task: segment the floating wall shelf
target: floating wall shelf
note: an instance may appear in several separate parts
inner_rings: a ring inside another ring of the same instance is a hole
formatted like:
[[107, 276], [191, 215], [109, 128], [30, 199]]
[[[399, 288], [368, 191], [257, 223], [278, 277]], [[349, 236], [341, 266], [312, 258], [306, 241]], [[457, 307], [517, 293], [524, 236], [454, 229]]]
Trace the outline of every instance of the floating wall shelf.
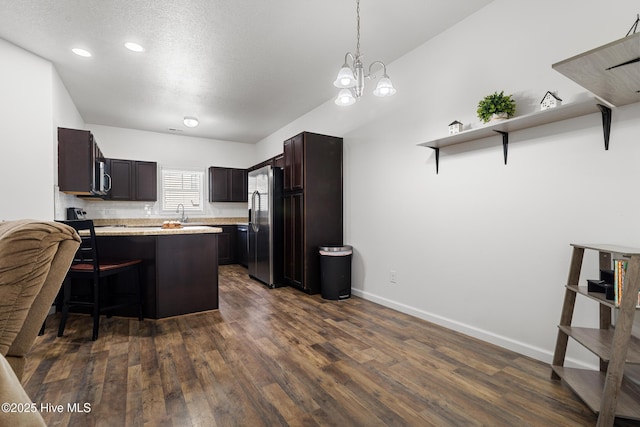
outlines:
[[640, 32], [578, 55], [552, 65], [553, 69], [559, 72], [588, 90], [603, 100], [617, 107], [633, 103], [640, 102]]
[[611, 121], [611, 108], [601, 104], [595, 99], [568, 104], [558, 107], [519, 116], [493, 124], [489, 124], [453, 135], [421, 143], [417, 145], [434, 149], [436, 158], [436, 174], [439, 170], [439, 149], [489, 137], [498, 134], [502, 135], [504, 163], [507, 164], [509, 133], [516, 131], [590, 114], [600, 111], [602, 116], [605, 149], [608, 150]]

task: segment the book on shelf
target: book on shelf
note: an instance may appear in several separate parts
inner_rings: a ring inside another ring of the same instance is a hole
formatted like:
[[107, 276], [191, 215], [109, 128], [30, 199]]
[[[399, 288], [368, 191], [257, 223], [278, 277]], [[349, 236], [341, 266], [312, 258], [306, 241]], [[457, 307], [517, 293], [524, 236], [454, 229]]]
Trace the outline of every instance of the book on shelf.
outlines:
[[[613, 259], [614, 267], [614, 302], [617, 308], [620, 304], [622, 299], [624, 288], [627, 270], [628, 260], [624, 259]], [[636, 303], [636, 307], [640, 307], [640, 293], [639, 291]]]

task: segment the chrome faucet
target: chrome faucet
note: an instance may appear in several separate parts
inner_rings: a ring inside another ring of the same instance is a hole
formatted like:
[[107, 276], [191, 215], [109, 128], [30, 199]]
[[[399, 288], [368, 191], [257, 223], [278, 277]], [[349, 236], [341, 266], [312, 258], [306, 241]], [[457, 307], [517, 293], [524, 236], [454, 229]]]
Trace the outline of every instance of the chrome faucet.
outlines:
[[184, 205], [181, 203], [177, 205], [176, 213], [179, 213], [180, 211], [180, 207], [182, 207], [182, 215], [179, 220], [181, 223], [185, 223], [188, 221], [188, 217], [185, 214]]

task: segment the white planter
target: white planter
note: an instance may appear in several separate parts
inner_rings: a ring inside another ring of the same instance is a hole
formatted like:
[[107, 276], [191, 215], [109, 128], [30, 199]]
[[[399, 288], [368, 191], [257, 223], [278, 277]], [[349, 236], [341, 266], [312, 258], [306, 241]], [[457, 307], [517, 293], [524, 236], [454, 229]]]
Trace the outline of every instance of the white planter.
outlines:
[[488, 123], [494, 123], [506, 120], [508, 119], [508, 114], [506, 113], [500, 113], [498, 114], [493, 114], [490, 119]]

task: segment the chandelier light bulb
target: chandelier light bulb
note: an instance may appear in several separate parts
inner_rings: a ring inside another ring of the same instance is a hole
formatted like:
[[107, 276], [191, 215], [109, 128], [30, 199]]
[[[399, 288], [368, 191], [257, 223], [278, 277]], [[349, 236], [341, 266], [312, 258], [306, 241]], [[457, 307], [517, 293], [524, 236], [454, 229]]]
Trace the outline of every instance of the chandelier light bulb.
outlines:
[[356, 86], [356, 81], [353, 72], [346, 62], [339, 71], [336, 79], [333, 83], [335, 87], [342, 88], [348, 88]]
[[382, 97], [390, 96], [396, 93], [396, 89], [394, 88], [392, 83], [386, 74], [380, 79], [373, 93], [375, 96]]
[[335, 104], [341, 106], [346, 106], [354, 104], [356, 100], [353, 95], [350, 89], [343, 89], [339, 92], [338, 96], [335, 101]]

